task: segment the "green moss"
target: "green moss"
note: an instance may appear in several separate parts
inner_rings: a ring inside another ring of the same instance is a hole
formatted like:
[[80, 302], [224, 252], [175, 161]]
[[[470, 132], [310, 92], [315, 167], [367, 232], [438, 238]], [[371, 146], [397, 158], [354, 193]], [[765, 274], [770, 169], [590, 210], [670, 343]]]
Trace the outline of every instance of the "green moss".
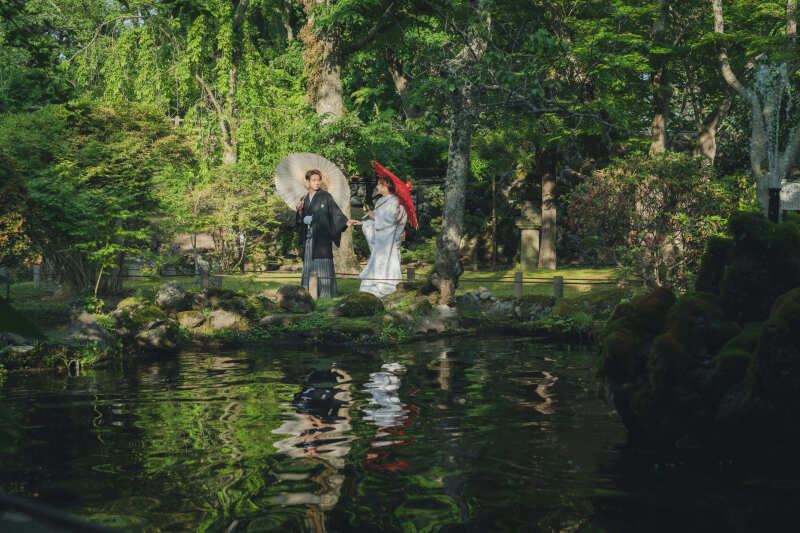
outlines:
[[617, 305], [610, 319], [610, 323], [621, 320], [634, 331], [652, 334], [656, 334], [664, 329], [665, 316], [676, 299], [675, 295], [669, 290], [662, 288], [658, 288], [638, 296], [629, 302]]
[[140, 297], [135, 296], [131, 296], [123, 299], [117, 304], [116, 309], [121, 309], [127, 307], [146, 305], [146, 303], [144, 299]]
[[647, 360], [648, 378], [652, 393], [658, 397], [666, 392], [678, 381], [685, 377], [685, 372], [690, 368], [691, 358], [684, 344], [676, 336], [674, 331], [669, 331], [656, 337], [654, 341]]
[[699, 292], [693, 292], [681, 296], [670, 309], [667, 314], [665, 322], [665, 328], [670, 331], [677, 341], [689, 351], [693, 351], [701, 345], [705, 346], [710, 339], [709, 334], [715, 324], [719, 324], [723, 319], [723, 312], [716, 299], [713, 295]]
[[630, 296], [630, 289], [615, 288], [600, 290], [590, 291], [576, 297], [570, 298], [563, 298], [557, 301], [552, 311], [552, 316], [564, 318], [575, 316], [578, 312], [584, 312], [590, 315], [600, 317], [606, 317], [610, 315], [620, 301]]
[[346, 296], [339, 301], [334, 307], [338, 315], [345, 317], [358, 317], [371, 316], [384, 311], [384, 306], [379, 298], [369, 293], [363, 292], [357, 292]]
[[554, 296], [548, 295], [538, 295], [533, 294], [529, 295], [524, 295], [516, 300], [518, 305], [523, 308], [527, 308], [536, 305], [542, 307], [552, 307], [556, 305], [557, 300]]
[[603, 340], [604, 352], [604, 358], [603, 367], [605, 374], [611, 377], [625, 381], [625, 378], [631, 377], [635, 362], [635, 358], [639, 343], [634, 332], [626, 327], [619, 327], [609, 331], [608, 330]]
[[712, 359], [712, 378], [716, 388], [720, 393], [728, 390], [731, 386], [741, 382], [745, 377], [752, 360], [753, 360], [753, 352], [741, 348], [733, 347], [726, 347]]
[[732, 238], [728, 237], [716, 237], [710, 237], [706, 244], [706, 248], [701, 260], [701, 265], [695, 285], [695, 290], [711, 293], [717, 293], [723, 276], [725, 266], [730, 264], [734, 248], [734, 242]]

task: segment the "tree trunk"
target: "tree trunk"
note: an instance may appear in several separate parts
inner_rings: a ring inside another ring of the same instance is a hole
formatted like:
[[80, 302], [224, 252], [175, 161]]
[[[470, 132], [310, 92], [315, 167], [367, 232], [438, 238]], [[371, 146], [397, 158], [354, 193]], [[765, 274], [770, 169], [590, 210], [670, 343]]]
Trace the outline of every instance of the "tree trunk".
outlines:
[[[306, 71], [309, 75], [309, 83], [308, 94], [309, 102], [313, 104], [318, 115], [323, 117], [323, 124], [345, 116], [342, 94], [341, 69], [342, 56], [339, 42], [329, 32], [313, 32], [314, 21], [313, 8], [318, 5], [327, 4], [329, 0], [303, 0], [309, 17], [308, 21], [300, 33], [304, 46], [303, 57]], [[341, 236], [340, 247], [333, 247], [334, 263], [337, 272], [350, 274], [359, 272], [360, 266], [354, 253], [351, 229], [347, 229]], [[351, 215], [350, 197], [349, 192], [345, 205], [338, 206], [349, 219]]]
[[540, 242], [539, 268], [553, 270], [557, 269], [556, 243], [557, 231], [557, 212], [555, 200], [555, 186], [556, 184], [555, 173], [552, 169], [545, 172], [542, 176], [542, 222]]
[[390, 73], [396, 90], [400, 98], [403, 111], [407, 120], [412, 120], [419, 115], [419, 111], [415, 106], [411, 106], [408, 101], [408, 79], [406, 75], [403, 71], [402, 66], [399, 62], [390, 57], [387, 61], [389, 65], [388, 69]]
[[730, 110], [733, 99], [732, 95], [728, 94], [709, 116], [702, 122], [698, 129], [698, 134], [693, 153], [694, 156], [698, 157], [702, 156], [708, 158], [713, 165], [717, 151], [716, 135], [720, 125], [727, 115]]
[[[652, 141], [649, 150], [650, 154], [660, 153], [666, 150], [667, 144], [666, 135], [669, 118], [670, 102], [672, 94], [672, 89], [669, 83], [666, 60], [662, 57], [657, 57], [654, 62], [656, 67], [655, 71], [652, 75], [652, 83], [654, 94], [654, 116], [650, 130]], [[666, 13], [665, 8], [666, 0], [659, 0], [658, 13], [653, 29], [653, 41], [657, 44], [663, 44], [666, 28]]]
[[439, 291], [439, 304], [449, 304], [453, 299], [459, 278], [463, 271], [460, 255], [460, 250], [463, 233], [465, 190], [470, 169], [470, 155], [472, 120], [470, 107], [472, 87], [466, 84], [453, 93], [451, 110], [452, 114], [446, 178], [442, 229], [437, 241], [437, 254], [431, 281]]

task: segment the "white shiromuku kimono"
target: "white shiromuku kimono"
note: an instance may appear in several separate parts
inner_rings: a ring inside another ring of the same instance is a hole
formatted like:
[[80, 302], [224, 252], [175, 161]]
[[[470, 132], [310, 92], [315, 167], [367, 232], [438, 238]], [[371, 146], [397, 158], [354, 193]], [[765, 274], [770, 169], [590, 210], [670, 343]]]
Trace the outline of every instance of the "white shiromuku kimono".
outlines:
[[380, 297], [387, 295], [395, 291], [397, 285], [401, 280], [400, 249], [402, 234], [407, 218], [405, 210], [400, 204], [396, 195], [390, 194], [379, 199], [375, 206], [374, 213], [374, 219], [364, 221], [362, 228], [371, 252], [369, 262], [359, 276], [362, 280], [359, 290]]

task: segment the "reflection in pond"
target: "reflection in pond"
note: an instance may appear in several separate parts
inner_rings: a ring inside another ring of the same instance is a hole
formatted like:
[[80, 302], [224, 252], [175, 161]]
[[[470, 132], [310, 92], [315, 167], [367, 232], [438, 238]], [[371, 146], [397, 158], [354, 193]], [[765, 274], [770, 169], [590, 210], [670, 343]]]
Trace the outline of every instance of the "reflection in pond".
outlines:
[[124, 369], [82, 370], [80, 377], [8, 374], [0, 392], [0, 491], [42, 502], [86, 520], [132, 532], [181, 531], [251, 533], [297, 531], [676, 531], [703, 515], [702, 530], [748, 528], [786, 522], [793, 514], [796, 484], [753, 484], [680, 456], [666, 460], [623, 447], [627, 436], [615, 413], [598, 399], [592, 381], [595, 353], [537, 345], [525, 339], [452, 339], [398, 350], [319, 353], [273, 349], [217, 353], [180, 353], [174, 359], [136, 364]]
[[381, 371], [370, 374], [370, 380], [364, 384], [364, 391], [370, 395], [369, 402], [362, 410], [362, 419], [378, 428], [373, 438], [369, 439], [370, 449], [366, 451], [366, 456], [361, 465], [372, 470], [401, 471], [408, 469], [408, 462], [390, 458], [390, 448], [407, 444], [412, 441], [408, 440], [402, 429], [411, 424], [417, 413], [413, 406], [402, 403], [399, 396], [401, 377], [406, 369], [401, 363], [394, 362], [382, 364]]
[[[307, 376], [303, 389], [295, 395], [292, 405], [294, 411], [288, 415], [288, 419], [272, 433], [292, 436], [273, 444], [279, 451], [293, 458], [321, 467], [312, 480], [319, 487], [313, 492], [287, 492], [273, 497], [273, 503], [288, 505], [307, 505], [305, 524], [310, 531], [325, 531], [325, 512], [332, 510], [339, 500], [344, 477], [340, 472], [345, 465], [345, 457], [350, 450], [351, 430], [349, 409], [352, 402], [350, 391], [351, 377], [343, 370], [334, 366], [330, 370], [315, 371]], [[303, 476], [285, 473], [278, 476], [286, 480], [303, 480]]]

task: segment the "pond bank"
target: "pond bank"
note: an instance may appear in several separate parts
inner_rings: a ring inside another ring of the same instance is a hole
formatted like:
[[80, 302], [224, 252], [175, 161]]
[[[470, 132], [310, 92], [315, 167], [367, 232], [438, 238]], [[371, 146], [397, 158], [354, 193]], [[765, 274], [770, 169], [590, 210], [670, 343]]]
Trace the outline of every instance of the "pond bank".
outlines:
[[188, 292], [175, 283], [164, 283], [152, 299], [133, 297], [123, 299], [109, 314], [92, 314], [76, 307], [72, 307], [70, 325], [56, 337], [40, 342], [15, 333], [1, 334], [0, 359], [6, 371], [48, 368], [68, 370], [71, 364], [85, 367], [102, 365], [115, 360], [168, 357], [189, 346], [219, 349], [266, 344], [308, 348], [379, 347], [457, 336], [531, 336], [546, 342], [585, 344], [593, 341], [616, 305], [632, 296], [631, 289], [596, 290], [574, 298], [555, 299], [549, 296], [526, 296], [520, 299], [497, 297], [484, 288], [458, 296], [452, 306], [435, 306], [435, 295], [421, 294], [419, 284], [402, 283], [397, 292], [381, 300], [367, 293], [355, 293], [330, 301], [316, 302], [299, 286], [283, 286], [274, 294], [249, 295], [242, 291], [213, 288]]

